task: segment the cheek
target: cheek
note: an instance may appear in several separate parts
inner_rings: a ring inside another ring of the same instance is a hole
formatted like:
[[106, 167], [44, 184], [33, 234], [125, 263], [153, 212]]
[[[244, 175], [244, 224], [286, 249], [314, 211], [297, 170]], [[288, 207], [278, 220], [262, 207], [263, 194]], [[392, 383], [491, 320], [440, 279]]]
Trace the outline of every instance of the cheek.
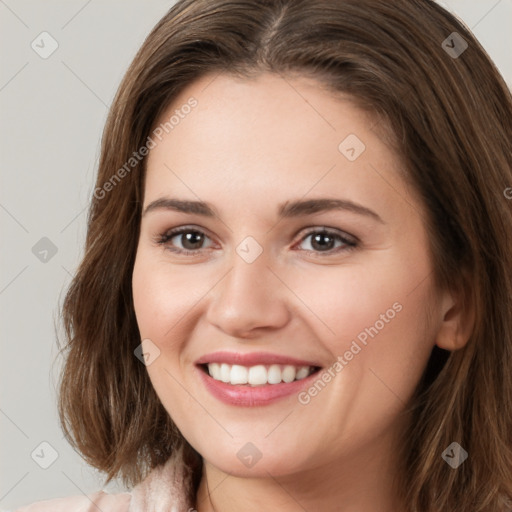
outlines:
[[145, 254], [144, 248], [138, 253], [134, 268], [132, 279], [132, 284], [134, 307], [141, 337], [154, 339], [158, 344], [162, 343], [173, 329], [179, 330], [184, 319], [193, 311], [193, 307], [200, 299], [203, 292], [196, 281], [191, 282], [190, 273], [177, 271], [166, 264], [164, 256], [158, 258]]
[[325, 416], [327, 411], [331, 411], [331, 420], [335, 430], [343, 432], [348, 444], [363, 437], [368, 439], [380, 432], [395, 420], [413, 393], [423, 372], [434, 343], [431, 334], [427, 329], [425, 305], [430, 298], [430, 283], [426, 279], [419, 287], [417, 277], [422, 271], [402, 267], [402, 272], [397, 275], [383, 274], [379, 277], [370, 273], [351, 273], [351, 278], [339, 279], [338, 283], [348, 283], [347, 288], [330, 289], [328, 296], [324, 293], [316, 295], [316, 309], [329, 329], [319, 322], [317, 333], [324, 333], [321, 339], [333, 356], [332, 376], [324, 391], [317, 392], [313, 387], [306, 390], [307, 395], [302, 395], [308, 416], [314, 418]]
[[180, 340], [185, 339], [180, 333], [189, 326], [190, 319], [191, 301], [189, 295], [183, 295], [183, 283], [180, 283], [180, 273], [174, 272], [171, 277], [166, 270], [165, 262], [159, 261], [149, 254], [143, 248], [138, 250], [132, 277], [132, 289], [135, 313], [143, 346], [147, 346], [149, 351], [156, 354], [146, 368], [151, 381], [156, 392], [167, 411], [173, 411], [173, 420], [175, 414], [180, 417], [181, 411], [177, 404], [176, 397], [182, 396], [182, 388], [179, 383], [182, 379], [179, 369], [179, 361], [184, 343]]
[[389, 394], [390, 401], [396, 400], [394, 393], [405, 400], [413, 391], [425, 367], [434, 344], [435, 332], [427, 324], [427, 310], [433, 301], [432, 281], [429, 277], [430, 264], [422, 247], [417, 251], [395, 251], [373, 258], [374, 264], [347, 267], [316, 274], [315, 279], [298, 279], [296, 292], [299, 297], [307, 297], [307, 305], [317, 318], [311, 321], [316, 327], [317, 336], [329, 350], [335, 360], [342, 356], [343, 374], [352, 374], [349, 385], [354, 393], [363, 393], [370, 399], [376, 387]]
[[[345, 348], [346, 342], [355, 339], [363, 341], [378, 336], [382, 338], [385, 332], [404, 330], [410, 332], [423, 323], [426, 315], [425, 306], [430, 284], [425, 278], [429, 271], [427, 263], [416, 260], [403, 261], [390, 254], [382, 258], [372, 265], [358, 265], [312, 271], [309, 276], [303, 274], [294, 280], [293, 291], [303, 300], [311, 314], [307, 314], [311, 323], [317, 325], [316, 330], [319, 338], [329, 343], [337, 353]], [[288, 282], [293, 282], [293, 276], [289, 276]], [[403, 338], [398, 337], [397, 344]]]

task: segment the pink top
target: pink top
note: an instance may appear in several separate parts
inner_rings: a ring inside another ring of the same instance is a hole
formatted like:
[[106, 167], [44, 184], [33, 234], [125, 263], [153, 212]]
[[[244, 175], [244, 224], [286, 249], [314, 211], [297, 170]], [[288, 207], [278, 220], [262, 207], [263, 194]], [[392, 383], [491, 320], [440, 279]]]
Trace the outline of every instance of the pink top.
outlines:
[[101, 491], [85, 496], [75, 496], [41, 501], [30, 504], [14, 510], [14, 512], [147, 512], [193, 512], [195, 504], [189, 502], [187, 497], [190, 484], [189, 474], [185, 472], [180, 450], [175, 454], [163, 465], [153, 469], [142, 482], [133, 488], [131, 492], [116, 494], [111, 494]]

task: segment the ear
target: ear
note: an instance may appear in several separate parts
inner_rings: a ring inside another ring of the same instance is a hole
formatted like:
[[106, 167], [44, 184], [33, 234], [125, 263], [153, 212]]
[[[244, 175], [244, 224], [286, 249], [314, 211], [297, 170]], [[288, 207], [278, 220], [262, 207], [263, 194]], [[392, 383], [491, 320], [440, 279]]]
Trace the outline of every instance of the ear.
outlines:
[[463, 348], [467, 343], [474, 329], [475, 321], [475, 312], [469, 300], [469, 294], [465, 294], [462, 290], [456, 293], [447, 290], [442, 292], [441, 299], [441, 310], [442, 318], [440, 327], [436, 337], [436, 345], [439, 347], [449, 351], [454, 351]]

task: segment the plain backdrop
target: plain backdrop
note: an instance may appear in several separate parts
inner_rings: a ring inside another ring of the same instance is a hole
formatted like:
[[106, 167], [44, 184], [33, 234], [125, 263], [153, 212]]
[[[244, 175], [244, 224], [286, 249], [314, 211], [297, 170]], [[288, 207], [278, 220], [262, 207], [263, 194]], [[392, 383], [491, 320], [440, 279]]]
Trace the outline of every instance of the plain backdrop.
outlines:
[[[58, 2], [54, 0], [0, 0], [0, 173], [0, 212], [1, 238], [0, 309], [2, 330], [0, 432], [0, 509], [6, 510], [37, 500], [92, 492], [103, 488], [102, 475], [86, 465], [64, 439], [58, 422], [55, 391], [60, 365], [57, 359], [56, 325], [63, 296], [82, 254], [85, 236], [86, 209], [93, 189], [101, 135], [107, 112], [123, 74], [149, 31], [175, 2], [167, 0], [70, 0]], [[504, 75], [508, 84], [512, 84], [512, 0], [448, 0], [441, 3], [461, 17], [474, 32]], [[106, 487], [110, 492], [121, 491], [123, 486], [112, 484]]]

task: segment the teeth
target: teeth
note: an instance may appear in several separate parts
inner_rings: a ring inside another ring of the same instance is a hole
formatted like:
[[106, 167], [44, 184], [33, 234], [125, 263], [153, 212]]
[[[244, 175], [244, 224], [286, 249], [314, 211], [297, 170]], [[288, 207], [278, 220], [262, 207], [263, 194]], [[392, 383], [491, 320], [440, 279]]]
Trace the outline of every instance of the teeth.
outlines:
[[276, 364], [267, 366], [263, 365], [258, 365], [250, 367], [246, 367], [241, 365], [231, 365], [224, 363], [211, 363], [207, 365], [209, 374], [213, 379], [234, 385], [240, 385], [247, 384], [253, 386], [259, 386], [269, 384], [278, 384], [282, 382], [288, 383], [308, 377], [315, 369], [309, 366], [297, 367], [290, 365], [281, 366]]
[[295, 379], [300, 380], [308, 376], [310, 372], [308, 367], [302, 367], [297, 371]]
[[267, 383], [267, 371], [264, 365], [257, 365], [249, 368], [248, 375], [248, 383], [253, 386], [258, 385], [263, 385]]
[[291, 366], [287, 365], [289, 366], [285, 366], [282, 372], [282, 380], [287, 383], [294, 381], [296, 376], [296, 371], [295, 367]]
[[281, 369], [279, 365], [271, 365], [268, 370], [267, 382], [270, 384], [277, 384], [281, 382], [282, 372], [281, 374]]
[[221, 377], [221, 372], [220, 365], [217, 363], [211, 363], [209, 366], [209, 371], [211, 376], [216, 380], [222, 380]]
[[245, 367], [238, 365], [234, 365], [231, 367], [230, 380], [230, 384], [248, 384], [248, 371]]
[[[220, 373], [219, 377], [222, 382], [228, 383], [230, 380], [230, 366], [227, 364], [222, 363], [220, 367]], [[211, 376], [211, 371], [210, 374]]]

